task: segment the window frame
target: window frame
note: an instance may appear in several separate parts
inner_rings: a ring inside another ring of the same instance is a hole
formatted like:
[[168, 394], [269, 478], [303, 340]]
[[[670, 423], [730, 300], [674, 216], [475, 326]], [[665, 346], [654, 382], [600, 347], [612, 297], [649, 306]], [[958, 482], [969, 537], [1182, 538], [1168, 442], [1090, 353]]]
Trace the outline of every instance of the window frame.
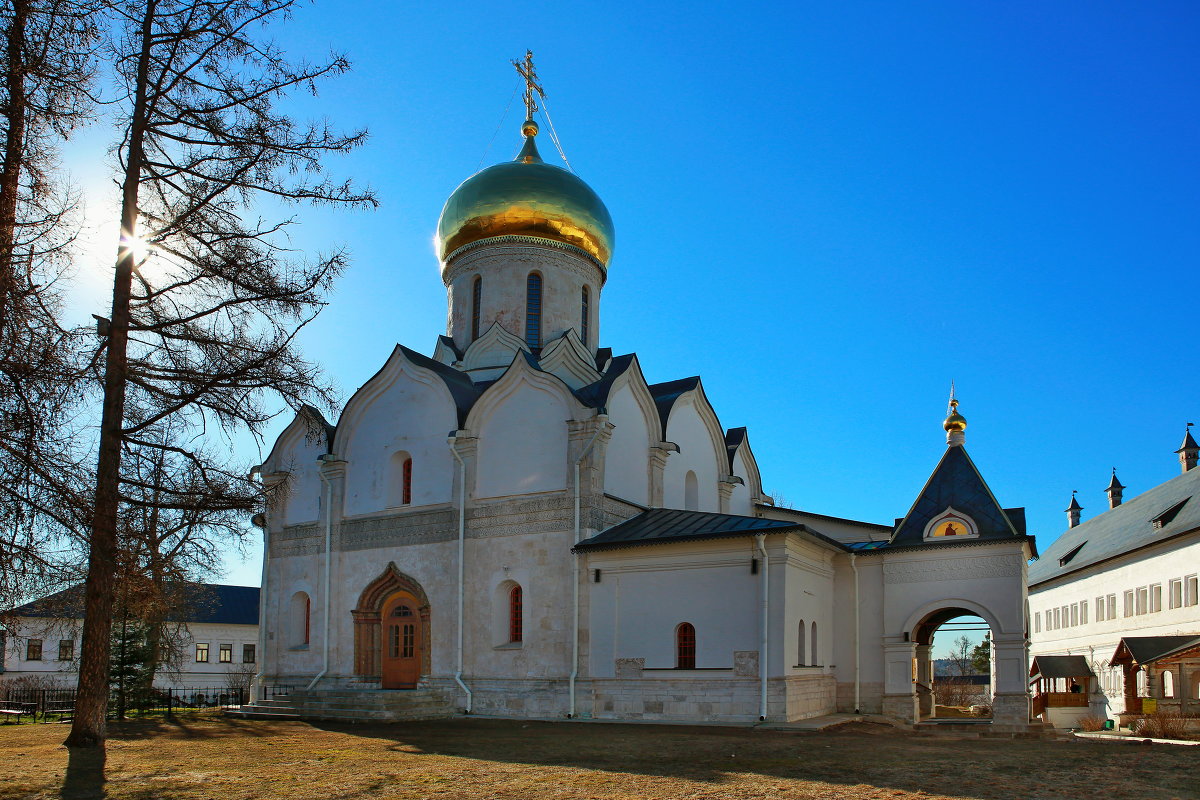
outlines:
[[39, 638], [30, 638], [26, 640], [26, 661], [40, 661], [44, 660], [43, 653], [43, 640]]
[[58, 649], [58, 661], [72, 661], [74, 658], [75, 644], [73, 639], [60, 639]]
[[1183, 578], [1177, 578], [1169, 580], [1168, 587], [1168, 609], [1175, 609], [1183, 606], [1184, 593], [1183, 590]]
[[532, 351], [536, 352], [540, 350], [542, 345], [542, 316], [544, 296], [544, 282], [540, 273], [534, 271], [527, 274], [526, 289], [525, 326], [525, 341]]
[[471, 337], [472, 342], [478, 339], [480, 335], [481, 307], [482, 297], [482, 276], [476, 275], [472, 283]]
[[696, 669], [696, 637], [695, 626], [688, 622], [680, 622], [675, 629], [675, 668], [681, 670]]
[[515, 584], [509, 589], [508, 596], [508, 644], [519, 644], [523, 642], [523, 624], [524, 620], [523, 603], [523, 589], [519, 584]]
[[218, 663], [233, 663], [233, 643], [219, 643], [218, 650]]
[[209, 663], [210, 655], [210, 650], [209, 643], [205, 642], [203, 643], [197, 642], [195, 646], [195, 663]]
[[401, 505], [412, 505], [412, 486], [413, 460], [410, 455], [404, 461], [401, 468], [402, 472], [401, 478], [402, 482], [401, 493]]
[[581, 290], [581, 341], [587, 347], [590, 328], [590, 290], [589, 286], [585, 284]]
[[[244, 643], [242, 647], [242, 663], [247, 664], [256, 664], [256, 643]], [[248, 654], [250, 658], [246, 658]]]

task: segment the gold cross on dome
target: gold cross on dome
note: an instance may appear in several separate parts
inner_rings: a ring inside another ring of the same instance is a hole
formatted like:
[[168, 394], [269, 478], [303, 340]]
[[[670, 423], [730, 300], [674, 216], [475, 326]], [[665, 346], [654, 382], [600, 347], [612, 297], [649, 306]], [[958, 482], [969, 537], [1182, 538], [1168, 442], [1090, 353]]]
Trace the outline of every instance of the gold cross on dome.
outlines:
[[534, 112], [539, 110], [534, 96], [535, 91], [538, 96], [544, 97], [545, 93], [540, 84], [537, 83], [538, 79], [533, 62], [533, 55], [531, 50], [527, 50], [524, 61], [512, 60], [511, 63], [526, 82], [526, 89], [524, 95], [524, 101], [527, 112], [527, 120], [532, 120]]

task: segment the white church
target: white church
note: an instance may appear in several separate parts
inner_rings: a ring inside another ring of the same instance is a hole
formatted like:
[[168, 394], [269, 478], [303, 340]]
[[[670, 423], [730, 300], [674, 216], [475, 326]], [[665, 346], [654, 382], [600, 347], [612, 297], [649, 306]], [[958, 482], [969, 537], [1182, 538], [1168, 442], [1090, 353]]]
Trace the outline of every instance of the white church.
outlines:
[[954, 407], [944, 424], [948, 445], [920, 494], [891, 526], [774, 507], [765, 494], [746, 428], [724, 429], [697, 376], [651, 384], [634, 354], [616, 355], [601, 345], [602, 298], [615, 243], [613, 223], [601, 199], [573, 172], [544, 162], [537, 151], [536, 86], [529, 56], [519, 68], [528, 80], [523, 146], [515, 160], [485, 168], [453, 190], [438, 221], [436, 244], [448, 297], [447, 328], [429, 357], [400, 345], [332, 423], [306, 408], [281, 435], [259, 472], [275, 498], [261, 519], [265, 540], [258, 696], [287, 692], [287, 703], [306, 718], [397, 719], [468, 713], [512, 717], [750, 722], [796, 720], [840, 711], [882, 714], [910, 724], [932, 715], [931, 637], [941, 623], [965, 613], [987, 622], [993, 645], [993, 725], [1024, 726], [1028, 723], [1026, 565], [1036, 554], [1021, 510], [1001, 506], [963, 447], [966, 422]]

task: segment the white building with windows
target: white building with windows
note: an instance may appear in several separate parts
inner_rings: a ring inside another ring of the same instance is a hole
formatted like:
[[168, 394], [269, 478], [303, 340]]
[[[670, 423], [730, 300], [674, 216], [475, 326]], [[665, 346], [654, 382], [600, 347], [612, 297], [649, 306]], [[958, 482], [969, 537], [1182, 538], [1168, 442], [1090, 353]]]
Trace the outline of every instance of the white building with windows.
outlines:
[[1065, 725], [1088, 713], [1117, 718], [1121, 713], [1141, 713], [1147, 699], [1157, 708], [1200, 714], [1200, 469], [1195, 469], [1200, 448], [1188, 431], [1178, 451], [1181, 474], [1126, 501], [1115, 470], [1107, 490], [1108, 510], [1082, 522], [1082, 508], [1074, 496], [1067, 511], [1069, 527], [1029, 571], [1029, 585], [1033, 656], [1084, 656], [1090, 669], [1076, 706], [1049, 713]]
[[304, 716], [390, 719], [466, 712], [526, 717], [753, 721], [795, 719], [858, 709], [912, 722], [931, 715], [931, 636], [942, 622], [967, 613], [981, 616], [991, 628], [996, 674], [995, 722], [1023, 727], [1028, 721], [1025, 568], [1034, 551], [1022, 510], [1001, 507], [964, 449], [965, 420], [954, 409], [944, 424], [948, 447], [911, 509], [894, 524], [875, 524], [777, 508], [766, 498], [746, 428], [724, 428], [698, 377], [650, 382], [635, 354], [615, 355], [602, 345], [602, 294], [612, 262], [615, 228], [601, 199], [573, 173], [541, 161], [531, 87], [518, 157], [472, 175], [451, 194], [438, 221], [436, 242], [448, 299], [448, 325], [429, 357], [397, 344], [378, 373], [352, 396], [335, 424], [305, 408], [279, 438], [258, 472], [275, 497], [262, 518], [265, 546], [261, 692], [273, 685], [295, 687], [288, 700]]
[[[259, 588], [195, 583], [195, 602], [184, 618], [172, 623], [178, 626], [175, 645], [181, 651], [178, 663], [165, 665], [155, 677], [154, 686], [161, 688], [192, 689], [224, 689], [245, 684], [246, 675], [257, 671], [258, 642]], [[76, 671], [82, 632], [83, 590], [78, 586], [17, 608], [0, 616], [0, 682], [27, 678], [39, 684], [73, 687], [77, 681]]]

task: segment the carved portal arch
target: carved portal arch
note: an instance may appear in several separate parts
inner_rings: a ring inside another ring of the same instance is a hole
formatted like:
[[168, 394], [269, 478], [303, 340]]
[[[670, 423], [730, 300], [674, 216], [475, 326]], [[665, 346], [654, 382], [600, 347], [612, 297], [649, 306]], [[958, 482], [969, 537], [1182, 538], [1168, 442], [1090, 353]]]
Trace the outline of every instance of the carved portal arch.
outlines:
[[388, 599], [398, 594], [406, 594], [416, 601], [424, 635], [420, 642], [421, 676], [429, 675], [431, 668], [431, 646], [430, 605], [423, 587], [412, 577], [400, 571], [394, 562], [390, 562], [383, 572], [363, 589], [355, 609], [351, 612], [354, 620], [354, 670], [356, 675], [366, 678], [378, 680], [381, 676], [381, 612]]

